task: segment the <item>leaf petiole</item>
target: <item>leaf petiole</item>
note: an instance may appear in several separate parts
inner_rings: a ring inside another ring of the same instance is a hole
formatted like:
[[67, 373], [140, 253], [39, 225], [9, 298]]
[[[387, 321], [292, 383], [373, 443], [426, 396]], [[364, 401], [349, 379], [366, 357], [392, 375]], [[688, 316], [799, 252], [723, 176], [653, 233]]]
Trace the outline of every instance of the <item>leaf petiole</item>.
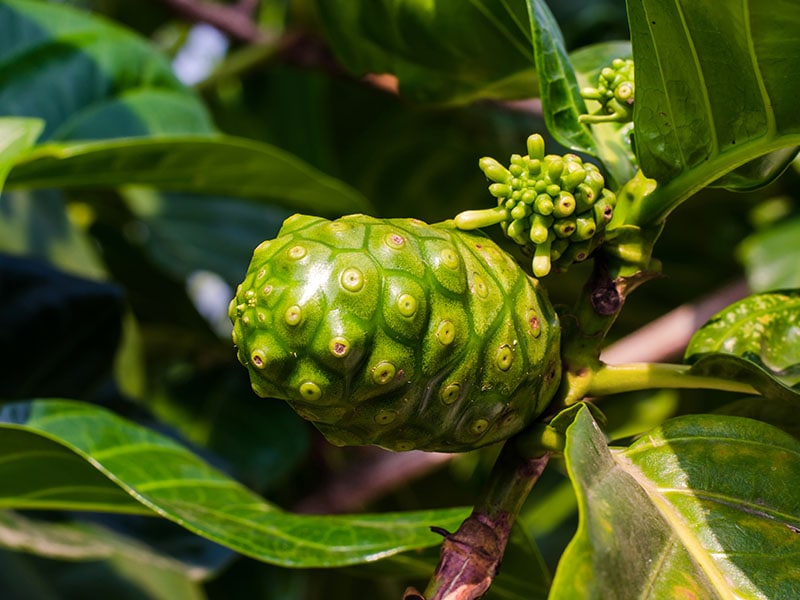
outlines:
[[692, 374], [690, 365], [655, 363], [630, 363], [618, 365], [604, 365], [595, 371], [588, 388], [588, 396], [603, 396], [618, 393], [657, 388], [688, 389], [709, 389], [759, 395], [758, 391], [749, 384], [733, 380]]

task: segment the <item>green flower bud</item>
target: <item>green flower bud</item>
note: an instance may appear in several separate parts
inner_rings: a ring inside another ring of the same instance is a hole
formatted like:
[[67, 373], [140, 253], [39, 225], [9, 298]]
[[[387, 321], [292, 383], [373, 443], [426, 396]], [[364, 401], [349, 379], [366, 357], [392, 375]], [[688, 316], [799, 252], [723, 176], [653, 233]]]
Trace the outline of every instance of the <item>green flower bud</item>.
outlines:
[[579, 116], [581, 122], [589, 124], [608, 123], [628, 123], [632, 121], [635, 89], [634, 74], [634, 62], [629, 59], [613, 59], [611, 66], [601, 69], [596, 88], [584, 88], [581, 92], [581, 96], [586, 100], [591, 100], [600, 103], [600, 108], [593, 113]]
[[543, 411], [560, 383], [559, 322], [541, 287], [485, 235], [457, 230], [449, 223], [430, 225], [407, 219], [381, 220], [356, 214], [334, 221], [298, 216], [288, 219], [275, 240], [260, 245], [229, 308], [238, 358], [247, 368], [256, 394], [287, 400], [301, 416], [310, 420], [336, 444], [374, 444], [397, 450], [466, 451], [511, 437]]

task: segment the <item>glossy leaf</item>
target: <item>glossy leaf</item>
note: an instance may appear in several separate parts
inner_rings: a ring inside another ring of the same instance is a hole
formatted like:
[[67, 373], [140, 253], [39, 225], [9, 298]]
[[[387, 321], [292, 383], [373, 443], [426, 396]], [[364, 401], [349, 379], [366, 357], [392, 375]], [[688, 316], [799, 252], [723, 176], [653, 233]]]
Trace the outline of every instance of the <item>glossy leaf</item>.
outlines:
[[454, 531], [467, 512], [463, 509], [347, 516], [316, 516], [285, 513], [210, 466], [175, 441], [131, 423], [103, 409], [91, 405], [61, 400], [38, 401], [8, 405], [0, 411], [0, 425], [3, 461], [0, 488], [0, 506], [11, 508], [55, 508], [160, 515], [195, 533], [259, 560], [285, 566], [304, 567], [335, 566], [370, 561], [408, 549], [437, 545], [442, 539], [428, 529], [433, 524]]
[[748, 382], [765, 394], [776, 397], [800, 398], [800, 390], [793, 390], [792, 386], [800, 383], [800, 291], [786, 291], [753, 295], [733, 304], [719, 312], [694, 334], [685, 352], [685, 360], [693, 365], [692, 372], [732, 378]]
[[748, 283], [751, 289], [758, 292], [780, 289], [800, 288], [800, 238], [800, 218], [791, 218], [755, 233], [744, 240], [738, 249], [738, 255], [746, 270]]
[[398, 77], [401, 94], [422, 102], [461, 104], [483, 98], [495, 99], [526, 98], [536, 95], [537, 89], [530, 30], [524, 1], [476, 0], [466, 3], [461, 0], [433, 0], [422, 2], [407, 0], [376, 0], [369, 2], [353, 2], [349, 0], [317, 0], [316, 4], [328, 39], [339, 61], [352, 73], [359, 76], [371, 73], [392, 73]]
[[[662, 183], [662, 201], [652, 202], [645, 209], [645, 219], [659, 220], [674, 204], [674, 197], [685, 197], [718, 179], [735, 168], [781, 149], [800, 145], [800, 113], [795, 109], [800, 86], [792, 61], [785, 58], [800, 54], [800, 39], [796, 34], [800, 21], [800, 12], [791, 0], [779, 2], [720, 3], [714, 0], [628, 1], [633, 53], [636, 61], [637, 91], [635, 117], [636, 150], [644, 174]], [[753, 187], [768, 181], [785, 165], [784, 157], [773, 155], [773, 160], [762, 161], [762, 168], [743, 169], [735, 183], [736, 188]]]
[[223, 136], [205, 137], [184, 137], [114, 140], [83, 143], [51, 144], [39, 147], [18, 163], [9, 175], [9, 184], [22, 188], [105, 188], [128, 184], [148, 185], [164, 190], [235, 196], [272, 201], [294, 210], [327, 214], [370, 211], [369, 203], [356, 191], [345, 184], [322, 173], [288, 153], [270, 145], [241, 138]]
[[550, 596], [552, 600], [579, 598], [621, 599], [626, 598], [791, 598], [800, 594], [800, 572], [794, 559], [800, 540], [800, 497], [795, 491], [800, 472], [800, 441], [764, 423], [741, 418], [710, 415], [685, 416], [668, 421], [625, 450], [609, 450], [604, 436], [587, 411], [583, 409], [569, 430], [565, 459], [579, 498], [580, 520], [578, 531], [560, 561]]
[[208, 113], [196, 95], [175, 78], [166, 59], [150, 43], [117, 25], [75, 9], [53, 3], [18, 0], [5, 0], [0, 6], [0, 114], [41, 118], [46, 122], [43, 139], [85, 139], [173, 133], [211, 133], [213, 129]]
[[543, 112], [549, 132], [559, 143], [575, 151], [582, 151], [597, 156], [600, 152], [587, 127], [577, 121], [580, 115], [587, 111], [571, 62], [564, 46], [563, 36], [548, 6], [541, 0], [528, 0], [528, 7], [533, 38], [537, 71], [539, 78]]

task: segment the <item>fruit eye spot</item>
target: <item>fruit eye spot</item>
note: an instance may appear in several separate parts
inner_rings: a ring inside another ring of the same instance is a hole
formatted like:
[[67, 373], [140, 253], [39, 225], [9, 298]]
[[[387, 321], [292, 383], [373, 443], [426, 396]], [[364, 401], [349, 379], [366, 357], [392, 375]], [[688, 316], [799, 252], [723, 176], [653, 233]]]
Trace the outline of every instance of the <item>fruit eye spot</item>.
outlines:
[[488, 296], [488, 288], [485, 282], [481, 276], [477, 273], [473, 273], [473, 292], [479, 296], [479, 297], [484, 298]]
[[258, 273], [256, 277], [257, 280], [263, 279], [266, 275], [266, 269], [262, 268]]
[[307, 401], [315, 401], [319, 399], [322, 395], [322, 391], [318, 385], [310, 381], [306, 381], [299, 386], [299, 391], [302, 398]]
[[340, 284], [346, 291], [356, 292], [362, 289], [364, 284], [364, 278], [362, 272], [358, 269], [354, 267], [350, 267], [343, 271], [340, 276]]
[[262, 369], [266, 364], [266, 359], [261, 351], [254, 351], [251, 355], [251, 363], [257, 368]]
[[538, 318], [534, 310], [532, 309], [528, 311], [526, 316], [529, 327], [530, 333], [534, 338], [538, 338], [541, 333], [541, 326]]
[[299, 324], [302, 320], [303, 316], [301, 308], [297, 305], [293, 305], [286, 310], [285, 315], [285, 320], [287, 324], [291, 326], [295, 326]]
[[262, 291], [263, 295], [268, 296], [272, 293], [273, 289], [273, 287], [272, 285], [268, 285], [264, 287]]
[[417, 300], [411, 294], [401, 294], [398, 298], [397, 303], [397, 307], [400, 314], [406, 317], [411, 317], [416, 313], [417, 307]]
[[489, 424], [488, 420], [482, 418], [476, 420], [471, 424], [470, 429], [474, 434], [481, 434], [485, 432], [488, 428]]
[[371, 375], [374, 382], [379, 385], [386, 385], [394, 379], [396, 372], [395, 366], [390, 361], [382, 361], [373, 368]]
[[297, 245], [289, 249], [288, 254], [289, 258], [293, 260], [298, 260], [303, 258], [307, 254], [307, 250], [303, 246]]
[[454, 250], [450, 248], [445, 248], [440, 252], [440, 256], [442, 263], [447, 267], [451, 269], [456, 269], [459, 265], [459, 260], [458, 256]]
[[442, 388], [440, 394], [440, 398], [444, 404], [448, 405], [452, 404], [459, 398], [460, 392], [460, 385], [457, 383], [452, 383]]
[[346, 356], [349, 352], [350, 348], [350, 342], [346, 338], [340, 337], [335, 337], [330, 341], [329, 348], [330, 352], [337, 358], [342, 358]]
[[502, 345], [498, 350], [496, 356], [496, 362], [497, 366], [500, 370], [507, 371], [511, 366], [513, 359], [513, 351], [510, 346], [506, 345]]
[[374, 418], [375, 422], [380, 425], [385, 425], [389, 424], [394, 421], [397, 415], [397, 412], [393, 410], [381, 410]]
[[394, 249], [400, 249], [404, 247], [405, 243], [404, 237], [399, 234], [395, 233], [390, 233], [385, 236], [384, 240], [386, 245]]
[[394, 443], [393, 448], [396, 451], [402, 452], [411, 450], [415, 447], [413, 443], [409, 441], [399, 441]]
[[435, 335], [440, 343], [446, 346], [452, 343], [455, 337], [455, 326], [450, 320], [442, 320], [438, 326]]

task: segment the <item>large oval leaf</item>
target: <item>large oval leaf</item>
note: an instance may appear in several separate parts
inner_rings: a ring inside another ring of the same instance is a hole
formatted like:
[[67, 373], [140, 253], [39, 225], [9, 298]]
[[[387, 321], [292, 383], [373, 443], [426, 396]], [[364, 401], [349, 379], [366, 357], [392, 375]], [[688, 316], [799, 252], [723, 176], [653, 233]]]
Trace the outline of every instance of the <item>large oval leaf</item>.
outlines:
[[765, 395], [793, 399], [800, 398], [800, 390], [793, 389], [800, 381], [800, 291], [786, 291], [752, 295], [729, 306], [715, 315], [694, 334], [685, 352], [685, 361], [693, 364], [692, 372], [736, 379], [750, 383]]
[[800, 571], [795, 558], [800, 547], [800, 497], [797, 493], [797, 482], [800, 478], [800, 441], [766, 424], [745, 418], [710, 415], [687, 416], [669, 421], [646, 435], [628, 449], [612, 451], [587, 409], [583, 409], [569, 429], [565, 454], [569, 472], [579, 498], [580, 522], [578, 531], [560, 561], [550, 596], [551, 600], [580, 598], [625, 599], [697, 598], [710, 599], [759, 598], [792, 598], [800, 596]]
[[463, 103], [482, 98], [502, 99], [531, 97], [537, 95], [537, 89], [530, 30], [524, 1], [518, 0], [430, 0], [423, 2], [407, 0], [373, 0], [369, 2], [354, 2], [350, 0], [317, 0], [316, 4], [328, 39], [339, 61], [351, 72], [359, 76], [369, 73], [393, 73], [398, 77], [401, 93], [418, 101], [441, 103]]
[[19, 160], [9, 175], [8, 185], [23, 188], [106, 188], [129, 184], [147, 185], [164, 190], [226, 195], [265, 200], [297, 211], [331, 215], [371, 211], [370, 204], [360, 193], [345, 184], [318, 171], [306, 163], [279, 148], [263, 143], [230, 136], [178, 136], [42, 145]]
[[[786, 147], [800, 145], [800, 112], [795, 109], [800, 90], [800, 79], [796, 76], [793, 57], [800, 55], [800, 9], [795, 1], [721, 3], [716, 0], [630, 0], [628, 5], [633, 51], [636, 62], [637, 92], [635, 118], [636, 149], [643, 172], [663, 184], [661, 192], [665, 202], [650, 201], [642, 213], [646, 219], [656, 221], [672, 208], [669, 197], [685, 197], [718, 179], [734, 168]], [[757, 167], [743, 170], [732, 183], [736, 188], [751, 187], [770, 180], [786, 163], [786, 156], [774, 155], [774, 159], [760, 162]]]
[[71, 8], [51, 3], [20, 0], [6, 0], [0, 4], [0, 114], [43, 118], [46, 124], [43, 137], [47, 139], [79, 139], [116, 137], [163, 133], [211, 133], [213, 129], [208, 113], [196, 95], [176, 79], [167, 60], [146, 41], [114, 24]]
[[327, 567], [375, 560], [404, 550], [433, 546], [442, 540], [428, 529], [432, 524], [454, 531], [469, 512], [465, 509], [345, 516], [300, 515], [284, 512], [207, 464], [178, 443], [152, 431], [133, 424], [97, 406], [62, 400], [37, 401], [8, 405], [0, 411], [0, 441], [3, 445], [0, 482], [0, 506], [11, 508], [54, 508], [161, 515], [197, 534], [265, 562], [292, 567]]

